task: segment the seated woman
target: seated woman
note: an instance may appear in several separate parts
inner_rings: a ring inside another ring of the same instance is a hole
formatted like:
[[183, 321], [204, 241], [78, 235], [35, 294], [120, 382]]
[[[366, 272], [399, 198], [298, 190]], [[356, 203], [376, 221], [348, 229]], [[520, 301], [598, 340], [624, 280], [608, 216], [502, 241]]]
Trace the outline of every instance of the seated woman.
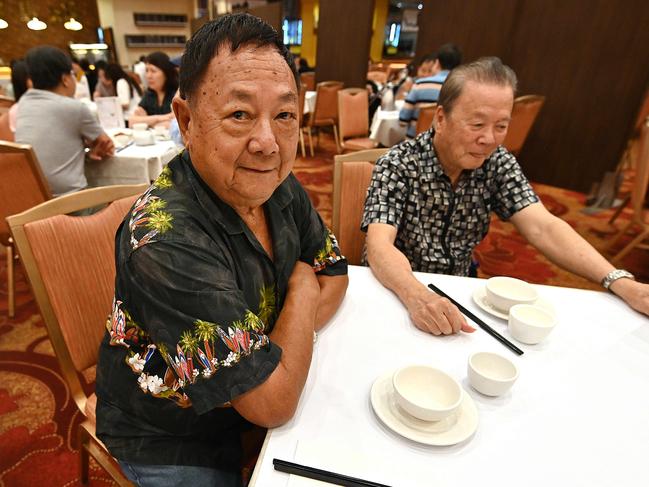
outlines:
[[26, 63], [22, 60], [17, 60], [11, 66], [11, 81], [15, 103], [10, 108], [8, 112], [0, 118], [0, 140], [14, 141], [14, 137], [16, 126], [16, 122], [18, 111], [18, 101], [25, 92], [33, 86], [29, 77]]
[[137, 108], [141, 100], [142, 94], [142, 90], [140, 86], [122, 69], [120, 65], [112, 63], [107, 66], [104, 73], [104, 79], [113, 86], [124, 112], [124, 118], [128, 121]]
[[131, 126], [135, 123], [146, 123], [150, 126], [163, 125], [168, 127], [174, 116], [171, 107], [171, 102], [178, 87], [178, 75], [175, 67], [166, 54], [162, 52], [155, 52], [146, 57], [146, 77], [148, 88], [129, 120]]

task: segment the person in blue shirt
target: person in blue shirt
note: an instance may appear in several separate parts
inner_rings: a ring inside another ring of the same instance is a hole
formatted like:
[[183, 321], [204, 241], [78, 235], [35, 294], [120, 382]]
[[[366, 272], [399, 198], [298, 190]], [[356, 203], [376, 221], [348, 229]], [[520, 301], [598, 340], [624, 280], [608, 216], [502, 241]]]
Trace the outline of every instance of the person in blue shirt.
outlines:
[[455, 45], [450, 43], [442, 45], [434, 56], [435, 59], [430, 69], [432, 73], [428, 76], [417, 79], [406, 97], [405, 102], [399, 114], [399, 119], [402, 124], [407, 124], [408, 128], [406, 134], [408, 138], [413, 138], [417, 135], [416, 128], [420, 105], [428, 103], [436, 103], [439, 97], [440, 90], [450, 71], [462, 62], [462, 55], [460, 49]]

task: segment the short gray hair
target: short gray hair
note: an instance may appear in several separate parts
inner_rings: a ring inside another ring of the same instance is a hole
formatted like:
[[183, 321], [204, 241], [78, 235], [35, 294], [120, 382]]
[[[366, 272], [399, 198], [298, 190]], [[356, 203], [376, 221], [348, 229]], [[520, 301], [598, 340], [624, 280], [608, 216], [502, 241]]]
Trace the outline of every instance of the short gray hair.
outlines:
[[462, 92], [463, 87], [467, 81], [473, 81], [477, 83], [511, 87], [515, 95], [517, 87], [517, 77], [513, 70], [508, 66], [503, 64], [501, 60], [497, 57], [482, 57], [477, 60], [467, 64], [461, 65], [451, 71], [448, 77], [441, 88], [438, 101], [438, 105], [443, 107], [445, 113], [450, 113]]

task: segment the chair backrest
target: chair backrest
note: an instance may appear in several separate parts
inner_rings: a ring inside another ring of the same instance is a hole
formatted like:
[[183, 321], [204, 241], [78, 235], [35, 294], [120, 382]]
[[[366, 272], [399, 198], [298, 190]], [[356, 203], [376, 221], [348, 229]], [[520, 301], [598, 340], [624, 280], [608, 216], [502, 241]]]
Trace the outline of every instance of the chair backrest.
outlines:
[[361, 262], [365, 238], [365, 233], [360, 230], [360, 225], [368, 186], [370, 182], [374, 164], [379, 157], [386, 153], [388, 148], [366, 150], [335, 156], [334, 177], [333, 220], [333, 231], [337, 238], [340, 248], [350, 264], [357, 265]]
[[339, 128], [339, 135], [342, 142], [348, 137], [367, 137], [369, 131], [368, 98], [368, 93], [366, 89], [362, 88], [348, 88], [338, 91], [338, 106]]
[[387, 83], [388, 77], [388, 73], [384, 71], [368, 71], [367, 76], [366, 74], [366, 79], [369, 80], [383, 84]]
[[430, 129], [432, 126], [436, 109], [437, 107], [437, 103], [426, 103], [418, 106], [418, 117], [416, 125], [416, 131], [417, 135]]
[[7, 246], [9, 235], [9, 229], [5, 217], [21, 212], [52, 198], [48, 184], [42, 172], [34, 152], [30, 145], [18, 144], [12, 142], [0, 141], [0, 241]]
[[649, 117], [647, 117], [644, 123], [641, 127], [640, 134], [640, 139], [639, 156], [637, 161], [634, 184], [631, 195], [631, 202], [634, 213], [634, 218], [643, 223], [643, 213], [647, 192], [649, 189]]
[[344, 86], [344, 82], [334, 81], [325, 81], [317, 84], [316, 89], [316, 98], [314, 111], [309, 121], [310, 124], [316, 124], [322, 121], [328, 121], [332, 120], [336, 122], [338, 118], [338, 101], [337, 94]]
[[503, 144], [507, 149], [515, 155], [519, 154], [545, 100], [545, 97], [540, 95], [526, 95], [516, 98], [514, 102], [511, 119], [506, 137]]
[[[146, 190], [147, 185], [110, 186], [85, 190], [56, 198], [7, 219], [16, 245], [45, 323], [64, 377], [80, 410], [84, 410], [87, 397], [81, 386], [78, 374], [96, 364], [100, 342], [106, 330], [105, 323], [111, 311], [115, 280], [114, 251], [115, 232], [137, 195]], [[111, 203], [98, 212], [88, 216], [71, 216], [67, 213]]]
[[0, 140], [13, 142], [15, 140], [15, 136], [10, 127], [9, 120], [9, 112], [0, 115]]
[[15, 102], [14, 98], [10, 98], [5, 96], [0, 96], [0, 114], [2, 114], [6, 113]]
[[315, 72], [302, 72], [300, 76], [301, 85], [305, 87], [306, 91], [315, 91], [316, 87], [315, 78]]

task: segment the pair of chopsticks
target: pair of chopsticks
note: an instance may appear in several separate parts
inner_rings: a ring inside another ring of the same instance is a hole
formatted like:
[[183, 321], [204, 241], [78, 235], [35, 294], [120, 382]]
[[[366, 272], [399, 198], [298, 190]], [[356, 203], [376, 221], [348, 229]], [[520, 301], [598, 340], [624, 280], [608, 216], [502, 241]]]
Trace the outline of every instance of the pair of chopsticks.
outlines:
[[115, 150], [115, 152], [119, 152], [129, 147], [134, 144], [134, 141], [129, 141], [128, 143], [123, 146], [120, 147]]
[[316, 480], [346, 487], [391, 487], [387, 485], [344, 475], [294, 463], [287, 461], [275, 458], [273, 462], [275, 470]]
[[482, 329], [516, 354], [521, 355], [524, 353], [522, 350], [497, 332], [483, 321], [459, 303], [433, 284], [428, 284], [428, 287], [437, 294], [448, 299], [450, 301], [464, 314], [476, 323]]

